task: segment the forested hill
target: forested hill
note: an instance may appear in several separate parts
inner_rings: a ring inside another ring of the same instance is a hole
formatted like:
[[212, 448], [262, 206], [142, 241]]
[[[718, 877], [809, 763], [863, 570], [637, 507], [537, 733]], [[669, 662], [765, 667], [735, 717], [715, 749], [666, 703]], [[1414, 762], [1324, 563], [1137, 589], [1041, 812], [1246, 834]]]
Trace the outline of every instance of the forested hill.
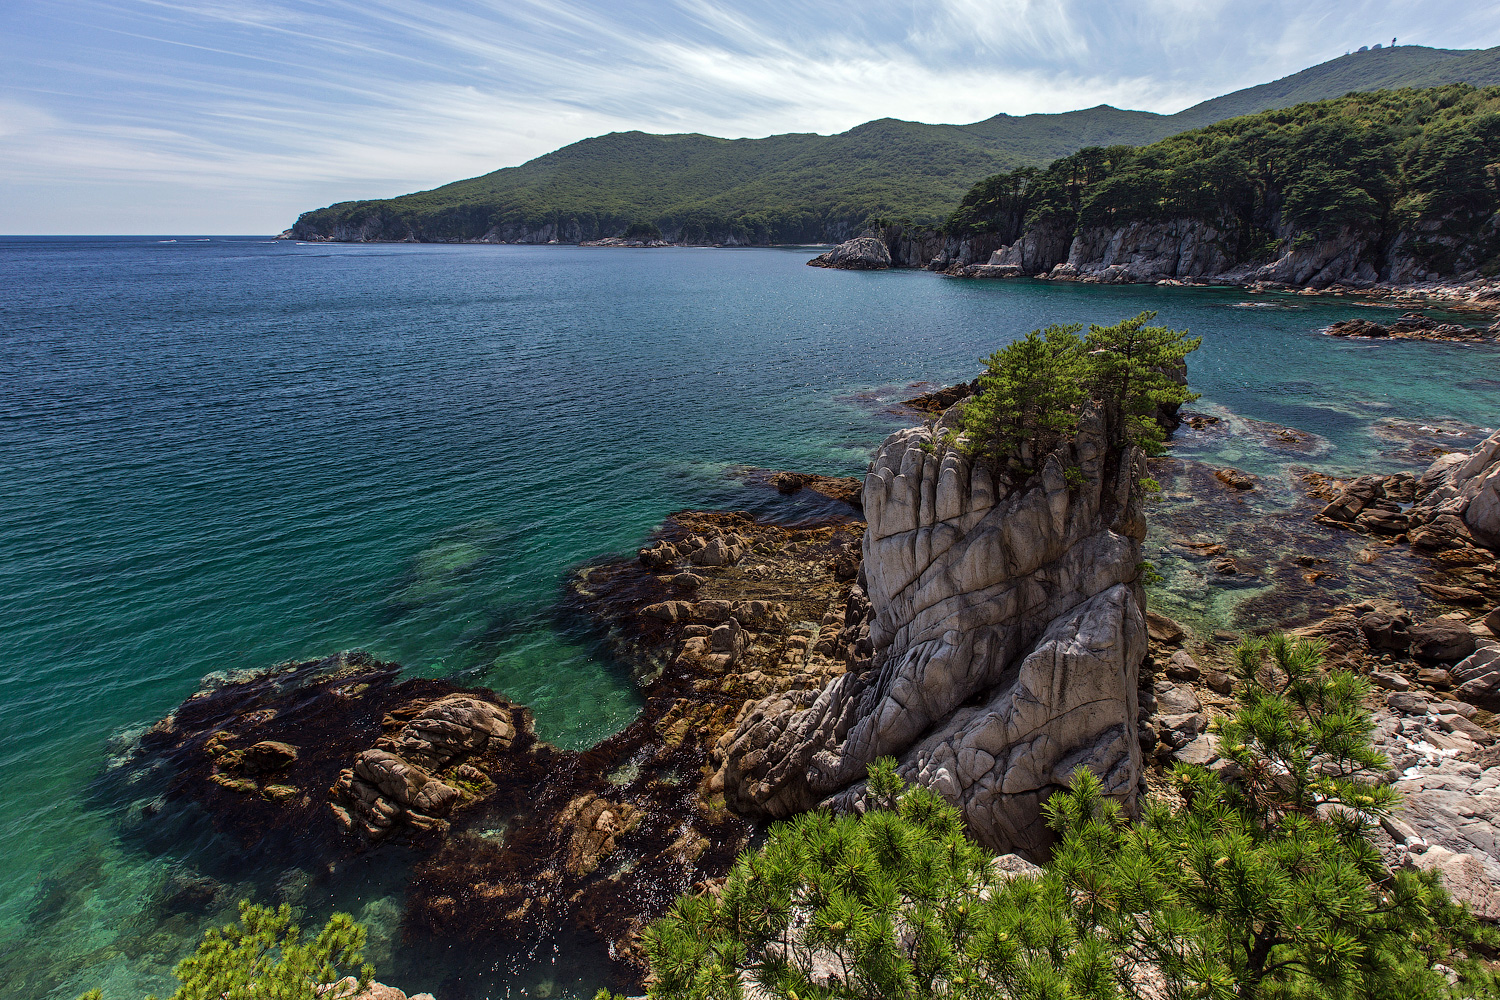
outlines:
[[992, 263], [1017, 274], [1048, 273], [1106, 281], [1146, 281], [1217, 276], [1321, 287], [1336, 281], [1361, 287], [1381, 280], [1399, 283], [1500, 272], [1500, 88], [1459, 85], [1362, 93], [1229, 119], [1140, 147], [1089, 147], [1039, 169], [1027, 167], [989, 177], [973, 188], [944, 226], [947, 239], [1004, 248]]
[[936, 224], [980, 178], [1025, 166], [1040, 166], [1087, 146], [1141, 145], [1227, 117], [1360, 91], [1451, 82], [1500, 83], [1500, 49], [1461, 51], [1407, 46], [1349, 54], [1283, 79], [1223, 96], [1170, 116], [1108, 107], [1046, 115], [998, 116], [968, 125], [932, 125], [881, 118], [837, 135], [791, 134], [736, 141], [695, 134], [615, 133], [582, 141], [517, 166], [427, 191], [390, 199], [341, 203], [300, 216], [291, 233], [299, 239], [531, 242], [572, 242], [621, 234], [633, 224], [654, 224], [669, 238], [686, 242], [763, 243], [823, 242], [847, 238], [876, 216]]

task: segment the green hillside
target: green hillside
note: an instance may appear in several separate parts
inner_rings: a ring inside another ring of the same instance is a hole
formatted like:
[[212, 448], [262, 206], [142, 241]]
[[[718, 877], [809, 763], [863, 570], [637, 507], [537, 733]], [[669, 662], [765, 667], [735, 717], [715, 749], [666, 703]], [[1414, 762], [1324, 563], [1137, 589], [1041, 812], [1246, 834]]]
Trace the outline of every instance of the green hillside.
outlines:
[[1045, 169], [1026, 167], [989, 177], [974, 186], [944, 227], [951, 235], [993, 234], [996, 243], [1013, 243], [1025, 231], [1031, 244], [1053, 248], [1032, 266], [1044, 271], [1060, 261], [1075, 237], [1105, 239], [1128, 224], [1198, 220], [1212, 225], [1215, 249], [1231, 264], [1258, 263], [1324, 240], [1340, 240], [1366, 258], [1373, 273], [1388, 265], [1387, 251], [1395, 245], [1419, 270], [1446, 275], [1476, 270], [1489, 276], [1500, 272], [1500, 233], [1495, 222], [1500, 206], [1500, 88], [1454, 84], [1435, 88], [1374, 91], [1243, 116], [1177, 134], [1144, 147], [1090, 147], [1054, 161]]
[[872, 217], [901, 218], [928, 224], [939, 223], [979, 178], [1025, 166], [1041, 166], [1086, 146], [1144, 145], [1182, 131], [1243, 114], [1375, 89], [1453, 82], [1488, 83], [1500, 77], [1500, 49], [1457, 51], [1410, 46], [1350, 54], [1272, 83], [1229, 94], [1170, 116], [1102, 106], [1059, 114], [995, 117], [967, 125], [936, 125], [880, 119], [836, 135], [799, 134], [732, 140], [694, 134], [615, 133], [578, 142], [515, 167], [399, 198], [342, 203], [302, 215], [291, 232], [302, 239], [460, 241], [485, 239], [511, 242], [572, 241], [619, 235], [632, 223], [653, 223], [670, 237], [687, 242], [814, 242], [847, 238]]
[[1206, 101], [1173, 115], [1174, 132], [1197, 128], [1230, 118], [1341, 96], [1347, 93], [1434, 86], [1460, 82], [1483, 86], [1496, 82], [1500, 72], [1500, 48], [1484, 50], [1446, 50], [1415, 46], [1402, 46], [1348, 54], [1284, 78]]

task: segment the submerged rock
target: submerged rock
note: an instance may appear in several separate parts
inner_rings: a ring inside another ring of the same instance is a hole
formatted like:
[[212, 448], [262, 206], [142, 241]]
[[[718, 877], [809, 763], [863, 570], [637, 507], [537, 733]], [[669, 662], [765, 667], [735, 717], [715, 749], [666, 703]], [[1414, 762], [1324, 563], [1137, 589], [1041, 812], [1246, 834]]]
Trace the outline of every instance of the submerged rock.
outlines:
[[1234, 468], [1230, 467], [1215, 470], [1214, 477], [1225, 486], [1238, 491], [1249, 491], [1256, 488], [1257, 478], [1253, 475]]

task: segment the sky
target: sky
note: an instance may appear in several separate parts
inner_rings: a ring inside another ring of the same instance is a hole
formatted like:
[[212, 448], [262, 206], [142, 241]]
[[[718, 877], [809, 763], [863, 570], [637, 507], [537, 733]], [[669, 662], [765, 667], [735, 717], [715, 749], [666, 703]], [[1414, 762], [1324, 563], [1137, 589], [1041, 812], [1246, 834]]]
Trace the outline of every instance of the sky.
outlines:
[[338, 201], [398, 195], [517, 164], [579, 139], [614, 131], [697, 132], [733, 138], [791, 132], [836, 133], [877, 117], [964, 124], [1002, 113], [1058, 112], [1102, 104], [1169, 113], [1226, 92], [1263, 83], [1378, 41], [1470, 49], [1500, 45], [1500, 0], [1263, 0], [731, 0], [200, 0], [5, 0], [0, 25], [0, 234], [261, 234], [287, 229], [299, 213]]

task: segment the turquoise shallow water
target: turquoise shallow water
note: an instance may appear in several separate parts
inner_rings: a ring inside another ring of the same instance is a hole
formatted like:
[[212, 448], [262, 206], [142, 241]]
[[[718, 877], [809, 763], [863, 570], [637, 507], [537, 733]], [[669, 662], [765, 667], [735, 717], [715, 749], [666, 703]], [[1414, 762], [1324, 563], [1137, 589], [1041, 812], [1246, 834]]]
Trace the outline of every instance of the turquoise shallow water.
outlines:
[[[1148, 308], [1206, 338], [1190, 369], [1207, 407], [1306, 429], [1327, 438], [1327, 449], [1302, 464], [1338, 470], [1389, 465], [1369, 427], [1386, 417], [1500, 423], [1500, 354], [1493, 349], [1422, 343], [1352, 344], [1315, 333], [1331, 320], [1370, 312], [1340, 300], [1248, 297], [1232, 291], [949, 281], [923, 272], [849, 273], [807, 268], [798, 250], [625, 250], [554, 247], [335, 246], [186, 238], [0, 239], [0, 753], [7, 794], [0, 818], [0, 997], [67, 997], [98, 983], [120, 998], [169, 987], [169, 967], [230, 895], [270, 891], [258, 873], [214, 873], [234, 889], [195, 909], [162, 905], [215, 850], [212, 839], [190, 830], [122, 840], [116, 820], [132, 807], [128, 791], [94, 781], [113, 753], [192, 691], [202, 675], [360, 646], [419, 672], [487, 684], [533, 706], [543, 738], [582, 747], [624, 725], [637, 705], [624, 672], [601, 656], [591, 636], [555, 613], [561, 578], [578, 561], [632, 548], [667, 512], [685, 507], [745, 507], [771, 502], [725, 475], [737, 464], [859, 475], [873, 446], [901, 420], [886, 409], [912, 382], [969, 379], [981, 354], [1049, 322], [1114, 320]], [[392, 953], [402, 865], [394, 850], [357, 886], [330, 890], [283, 881], [280, 892], [317, 914], [336, 901], [376, 925], [375, 955], [405, 973], [388, 977], [409, 991], [434, 989], [442, 1000], [506, 993], [591, 994], [594, 970], [562, 945], [557, 961], [476, 980], [457, 957], [424, 952], [419, 966]], [[1274, 472], [1271, 456], [1239, 452], [1218, 457], [1254, 472]]]

